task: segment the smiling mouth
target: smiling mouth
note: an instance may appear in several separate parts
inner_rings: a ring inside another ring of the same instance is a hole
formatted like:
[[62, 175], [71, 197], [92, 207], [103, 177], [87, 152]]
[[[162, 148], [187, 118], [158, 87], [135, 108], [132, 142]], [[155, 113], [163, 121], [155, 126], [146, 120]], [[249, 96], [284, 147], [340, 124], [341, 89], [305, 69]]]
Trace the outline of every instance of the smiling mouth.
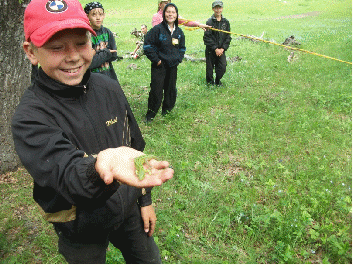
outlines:
[[70, 69], [62, 69], [63, 72], [70, 73], [71, 74], [76, 73], [83, 67], [81, 66], [76, 68]]

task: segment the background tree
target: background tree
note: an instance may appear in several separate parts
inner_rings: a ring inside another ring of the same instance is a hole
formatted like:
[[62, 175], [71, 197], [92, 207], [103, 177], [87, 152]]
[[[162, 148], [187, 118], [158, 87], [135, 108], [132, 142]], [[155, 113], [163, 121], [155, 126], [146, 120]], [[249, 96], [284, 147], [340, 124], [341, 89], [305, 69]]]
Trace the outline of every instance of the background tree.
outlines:
[[23, 19], [24, 9], [31, 0], [0, 0], [0, 174], [17, 168], [21, 164], [15, 152], [11, 132], [11, 120], [15, 109], [18, 104], [23, 91], [27, 88], [30, 83], [30, 76], [31, 66], [29, 62], [26, 58], [22, 48], [22, 42], [24, 41], [23, 24]]

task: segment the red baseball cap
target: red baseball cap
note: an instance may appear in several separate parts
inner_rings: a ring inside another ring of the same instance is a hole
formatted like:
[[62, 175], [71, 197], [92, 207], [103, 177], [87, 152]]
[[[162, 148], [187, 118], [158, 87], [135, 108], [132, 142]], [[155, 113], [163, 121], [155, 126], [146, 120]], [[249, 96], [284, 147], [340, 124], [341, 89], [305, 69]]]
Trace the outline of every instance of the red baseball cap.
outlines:
[[32, 0], [27, 7], [24, 14], [24, 29], [26, 41], [31, 41], [35, 46], [40, 47], [44, 45], [54, 34], [62, 30], [67, 29], [82, 28], [90, 31], [95, 36], [97, 35], [90, 25], [89, 20], [78, 0]]

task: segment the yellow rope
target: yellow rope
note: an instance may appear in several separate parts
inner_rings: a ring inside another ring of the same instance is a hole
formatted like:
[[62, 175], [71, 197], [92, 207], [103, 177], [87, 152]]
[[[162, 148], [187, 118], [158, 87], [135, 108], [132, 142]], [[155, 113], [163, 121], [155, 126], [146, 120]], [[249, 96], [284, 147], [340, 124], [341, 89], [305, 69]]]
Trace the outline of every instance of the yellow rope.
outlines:
[[[231, 32], [217, 29], [213, 28], [210, 28], [210, 30], [222, 32], [224, 33], [236, 35], [251, 39], [252, 39], [279, 46], [289, 49], [302, 52], [311, 54], [317, 56], [333, 60], [348, 64], [352, 65], [352, 62], [350, 62], [344, 61], [339, 59], [324, 55], [309, 51], [302, 49], [297, 48], [281, 44], [280, 44], [265, 40], [259, 38]], [[180, 24], [181, 25], [183, 25], [189, 22], [191, 20], [184, 20], [186, 21]], [[193, 29], [185, 28], [188, 30], [193, 30]], [[194, 28], [194, 29], [198, 29], [199, 28]]]
[[324, 55], [309, 51], [302, 49], [297, 48], [281, 44], [276, 43], [258, 38], [241, 34], [238, 34], [222, 30], [211, 28], [210, 28], [211, 30], [223, 32], [225, 33], [237, 35], [248, 38], [253, 39], [267, 43], [279, 46], [284, 47], [288, 49], [299, 51], [311, 54], [317, 56], [323, 57], [329, 59], [334, 60], [348, 64], [352, 65], [352, 62], [350, 62], [344, 61], [339, 59]]

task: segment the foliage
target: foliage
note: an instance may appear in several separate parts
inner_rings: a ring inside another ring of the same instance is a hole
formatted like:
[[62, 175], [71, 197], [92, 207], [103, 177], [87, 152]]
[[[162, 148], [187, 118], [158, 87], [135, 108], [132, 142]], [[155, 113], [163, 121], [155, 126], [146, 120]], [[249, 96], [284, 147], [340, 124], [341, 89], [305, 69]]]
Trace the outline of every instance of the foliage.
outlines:
[[[143, 119], [146, 112], [150, 78], [150, 64], [146, 57], [136, 61], [125, 59], [114, 63], [120, 83], [129, 101], [146, 141], [146, 152], [170, 161], [175, 171], [174, 179], [152, 191], [158, 219], [155, 235], [164, 263], [351, 263], [352, 257], [351, 145], [352, 111], [352, 69], [350, 65], [303, 53], [295, 53], [298, 59], [290, 64], [287, 60], [290, 51], [269, 44], [241, 39], [235, 34], [227, 57], [241, 56], [241, 61], [228, 62], [223, 88], [207, 87], [205, 83], [205, 67], [203, 63], [185, 61], [178, 67], [178, 96], [175, 109], [167, 116], [163, 117], [159, 114], [151, 124], [145, 126]], [[224, 16], [230, 20], [232, 32], [258, 36], [264, 32], [265, 39], [281, 43], [292, 34], [301, 44], [300, 48], [348, 61], [352, 59], [351, 2], [345, 0], [328, 2], [315, 0], [285, 1], [244, 1], [236, 0], [224, 7]], [[2, 205], [0, 239], [2, 262], [63, 263], [62, 257], [58, 256], [55, 244], [56, 238], [51, 229], [38, 215], [30, 193], [30, 180], [26, 171], [19, 171], [13, 177], [18, 183], [0, 182], [2, 197], [7, 203]], [[106, 13], [105, 25], [117, 34], [118, 54], [122, 55], [134, 49], [136, 38], [128, 33], [143, 23], [150, 25], [151, 15], [156, 9], [156, 1], [147, 0], [142, 8], [134, 1], [126, 1], [118, 8], [115, 1], [103, 0]], [[210, 1], [197, 1], [197, 8], [190, 8], [190, 1], [177, 1], [181, 16], [204, 22], [211, 14]], [[203, 30], [188, 31], [183, 27], [186, 37], [187, 53], [199, 58], [204, 57]], [[110, 245], [107, 257], [107, 263], [124, 263], [119, 251]], [[300, 17], [289, 16], [306, 13], [318, 11], [319, 15]], [[35, 222], [37, 229], [27, 229], [29, 219]], [[135, 71], [126, 66], [134, 62], [139, 68]], [[23, 207], [20, 218], [14, 213]], [[29, 231], [34, 231], [31, 239]]]

